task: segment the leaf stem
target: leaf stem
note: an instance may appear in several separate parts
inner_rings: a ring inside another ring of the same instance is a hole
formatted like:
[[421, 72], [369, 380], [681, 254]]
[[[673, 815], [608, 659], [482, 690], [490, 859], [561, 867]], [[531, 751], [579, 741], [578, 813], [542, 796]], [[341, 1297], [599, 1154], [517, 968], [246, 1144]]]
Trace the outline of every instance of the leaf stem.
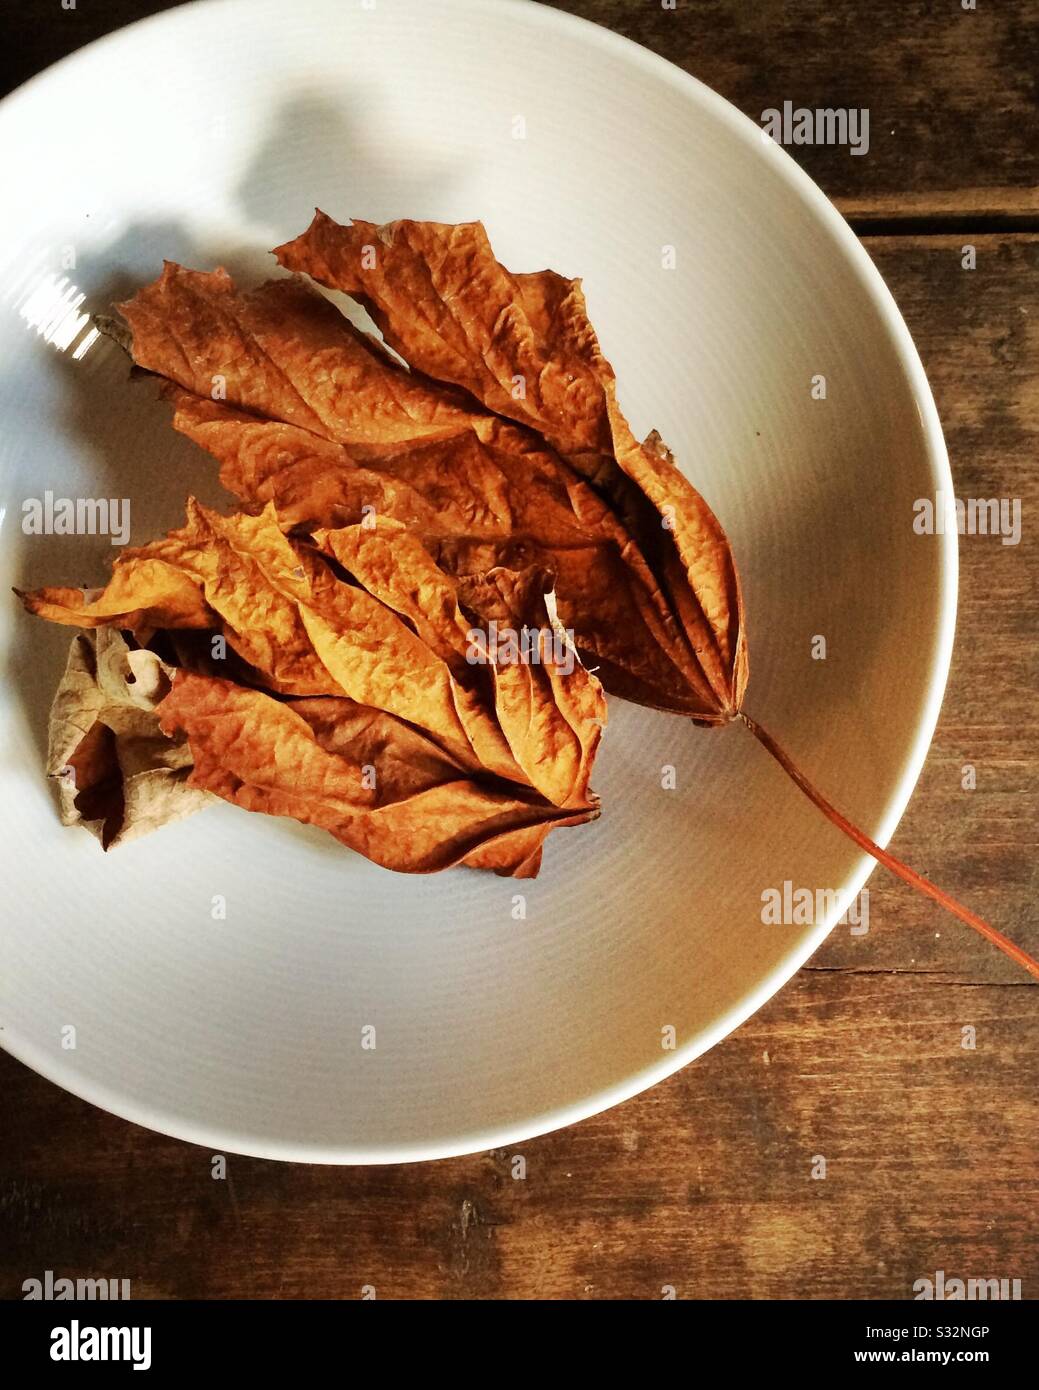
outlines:
[[763, 747], [779, 764], [801, 790], [831, 822], [867, 853], [918, 891], [928, 896], [956, 917], [973, 928], [1034, 977], [1039, 980], [1039, 962], [980, 917], [876, 843], [835, 808], [810, 782], [768, 732], [741, 709], [738, 716]]

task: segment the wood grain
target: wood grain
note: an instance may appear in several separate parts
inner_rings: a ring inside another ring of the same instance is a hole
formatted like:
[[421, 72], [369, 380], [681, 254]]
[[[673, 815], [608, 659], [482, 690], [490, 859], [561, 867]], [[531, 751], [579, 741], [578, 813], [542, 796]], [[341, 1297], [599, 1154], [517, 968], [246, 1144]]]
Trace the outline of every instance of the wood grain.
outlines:
[[657, 52], [713, 88], [759, 124], [763, 111], [791, 102], [794, 108], [867, 108], [870, 114], [869, 153], [853, 157], [846, 146], [791, 146], [788, 150], [845, 213], [863, 227], [871, 220], [911, 214], [1026, 214], [1036, 219], [1039, 178], [1039, 142], [1035, 139], [1039, 66], [1039, 7], [1031, 0], [979, 0], [975, 11], [964, 10], [958, 0], [717, 0], [642, 0], [549, 0], [555, 7], [601, 23]]
[[[1026, 1298], [1039, 1292], [1039, 1235], [1036, 1230], [1039, 1039], [1038, 989], [971, 933], [879, 872], [872, 878], [869, 934], [835, 933], [804, 971], [734, 1036], [663, 1085], [600, 1117], [510, 1150], [428, 1165], [346, 1170], [276, 1164], [229, 1156], [226, 1180], [212, 1179], [211, 1153], [134, 1127], [75, 1100], [0, 1053], [0, 1297], [20, 1297], [22, 1281], [50, 1269], [70, 1277], [130, 1277], [137, 1297], [357, 1297], [370, 1284], [381, 1298], [659, 1298], [668, 1284], [683, 1298], [910, 1298], [914, 1280], [935, 1274], [1021, 1278]], [[568, 0], [560, 6], [602, 21], [674, 59], [756, 118], [770, 104], [869, 105], [874, 125], [869, 156], [804, 146], [793, 153], [860, 226], [972, 230], [953, 236], [883, 236], [866, 243], [905, 313], [936, 392], [960, 496], [1021, 497], [1025, 534], [1016, 548], [983, 536], [963, 538], [958, 647], [937, 737], [893, 849], [1036, 952], [1036, 714], [1039, 480], [1039, 237], [979, 234], [1005, 218], [1030, 226], [1039, 185], [1034, 117], [1039, 6], [1014, 0], [964, 13], [956, 0], [804, 0], [679, 0], [673, 13], [654, 0]], [[4, 72], [9, 86], [94, 36], [164, 4], [111, 0], [105, 7], [20, 6], [10, 19]], [[963, 242], [976, 244], [977, 269], [961, 268]], [[977, 790], [961, 789], [964, 764], [976, 766]], [[965, 1027], [977, 1030], [974, 1049], [962, 1047]]]
[[[366, 1284], [381, 1298], [654, 1299], [670, 1284], [682, 1298], [909, 1298], [914, 1280], [935, 1273], [1022, 1278], [1026, 1296], [1039, 1286], [1037, 1230], [1035, 991], [1027, 986], [951, 986], [927, 976], [808, 970], [724, 1044], [661, 1086], [598, 1118], [506, 1151], [406, 1168], [328, 1169], [229, 1157], [226, 1180], [212, 1179], [210, 1153], [136, 1129], [59, 1093], [7, 1058], [0, 1058], [0, 1079], [13, 1125], [5, 1137], [0, 1206], [0, 1294], [17, 1297], [24, 1279], [51, 1269], [66, 1276], [129, 1277], [136, 1297], [359, 1298]], [[966, 1024], [977, 1029], [976, 1050], [960, 1047]], [[516, 1157], [524, 1159], [526, 1177], [514, 1177]]]

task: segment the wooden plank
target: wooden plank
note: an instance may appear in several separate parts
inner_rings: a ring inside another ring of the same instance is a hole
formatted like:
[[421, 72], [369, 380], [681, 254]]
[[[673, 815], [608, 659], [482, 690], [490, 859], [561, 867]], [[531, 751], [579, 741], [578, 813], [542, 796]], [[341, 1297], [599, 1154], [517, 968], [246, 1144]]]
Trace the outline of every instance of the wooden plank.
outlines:
[[[0, 1056], [0, 1081], [9, 1117], [0, 1183], [0, 1296], [20, 1296], [22, 1281], [50, 1269], [70, 1277], [127, 1277], [136, 1297], [359, 1298], [366, 1284], [381, 1298], [658, 1299], [668, 1284], [683, 1298], [911, 1298], [914, 1280], [936, 1275], [1021, 1278], [1025, 1298], [1039, 1290], [1039, 1235], [1034, 1222], [1039, 1054], [1035, 1043], [1035, 992], [1026, 986], [954, 987], [924, 976], [808, 970], [728, 1041], [666, 1083], [605, 1115], [506, 1151], [432, 1164], [351, 1170], [269, 1163], [230, 1156], [226, 1180], [213, 1180], [209, 1152], [136, 1129], [59, 1093], [10, 1059]], [[961, 1047], [967, 1025], [976, 1029], [976, 1049]]]
[[861, 223], [902, 214], [904, 205], [917, 216], [955, 212], [976, 217], [1009, 214], [1035, 216], [1039, 210], [1039, 144], [1036, 140], [1035, 74], [1039, 69], [1039, 7], [1030, 0], [977, 0], [976, 10], [964, 10], [959, 0], [798, 0], [673, 0], [583, 0], [547, 0], [556, 7], [603, 24], [667, 58], [708, 85], [760, 124], [763, 111], [791, 102], [794, 108], [868, 108], [870, 115], [869, 153], [855, 157], [848, 147], [793, 145], [788, 150], [848, 216]]

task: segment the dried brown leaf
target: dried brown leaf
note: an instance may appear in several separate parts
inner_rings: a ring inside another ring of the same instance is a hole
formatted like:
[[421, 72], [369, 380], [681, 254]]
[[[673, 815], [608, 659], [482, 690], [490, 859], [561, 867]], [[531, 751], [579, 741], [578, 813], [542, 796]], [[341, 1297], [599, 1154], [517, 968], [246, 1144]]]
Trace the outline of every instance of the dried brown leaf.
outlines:
[[[331, 304], [297, 280], [272, 281], [248, 293], [238, 292], [224, 272], [200, 273], [168, 264], [161, 278], [121, 308], [132, 326], [135, 361], [166, 378], [175, 407], [174, 424], [218, 457], [225, 486], [250, 505], [273, 502], [287, 530], [351, 524], [373, 513], [393, 517], [421, 533], [440, 565], [464, 574], [490, 568], [540, 566], [556, 572], [560, 617], [576, 633], [583, 654], [618, 694], [695, 714], [712, 704], [713, 692], [692, 656], [669, 599], [626, 526], [604, 497], [531, 431], [490, 414], [464, 393], [409, 372], [356, 330]], [[636, 488], [628, 484], [634, 504], [648, 505]]]
[[305, 272], [324, 285], [353, 295], [366, 307], [390, 345], [418, 371], [468, 391], [488, 409], [534, 429], [610, 499], [668, 599], [686, 646], [675, 651], [670, 628], [655, 634], [705, 707], [697, 714], [706, 722], [727, 722], [739, 706], [746, 680], [746, 651], [738, 577], [728, 543], [713, 513], [654, 435], [642, 446], [634, 439], [617, 403], [614, 376], [589, 322], [581, 285], [549, 271], [514, 276], [497, 262], [481, 223], [450, 225], [404, 220], [380, 226], [359, 221], [343, 227], [318, 211], [308, 231], [275, 251], [282, 265]]
[[538, 871], [542, 841], [551, 829], [592, 819], [598, 813], [596, 804], [568, 812], [492, 778], [475, 777], [417, 730], [383, 712], [368, 710], [347, 699], [280, 701], [262, 692], [210, 677], [181, 672], [160, 709], [163, 729], [187, 736], [194, 759], [191, 783], [247, 810], [290, 817], [323, 829], [376, 863], [401, 872], [430, 873], [462, 863], [507, 875], [530, 878]]

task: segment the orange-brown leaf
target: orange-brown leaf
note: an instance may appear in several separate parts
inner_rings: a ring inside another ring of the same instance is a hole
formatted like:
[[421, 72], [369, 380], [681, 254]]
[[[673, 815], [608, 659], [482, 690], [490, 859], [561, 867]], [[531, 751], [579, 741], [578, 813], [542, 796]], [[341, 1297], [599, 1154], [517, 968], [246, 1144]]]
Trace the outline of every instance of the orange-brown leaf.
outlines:
[[[575, 630], [581, 651], [618, 694], [696, 715], [711, 705], [714, 692], [694, 661], [672, 605], [628, 528], [598, 492], [534, 434], [479, 408], [471, 397], [408, 372], [357, 330], [328, 302], [297, 280], [272, 281], [247, 294], [237, 291], [224, 272], [196, 273], [168, 264], [161, 278], [122, 308], [132, 327], [136, 362], [166, 377], [176, 407], [174, 425], [219, 457], [224, 485], [249, 504], [274, 503], [286, 530], [345, 525], [375, 511], [417, 529], [440, 564], [462, 574], [501, 565], [516, 569], [538, 564], [556, 572], [561, 619]], [[636, 488], [630, 487], [632, 505], [648, 505]]]
[[526, 800], [501, 782], [471, 776], [416, 730], [382, 712], [366, 710], [349, 700], [303, 700], [288, 702], [211, 677], [181, 672], [159, 711], [165, 732], [186, 734], [194, 761], [191, 783], [248, 810], [289, 817], [317, 826], [380, 865], [402, 872], [429, 873], [462, 863], [520, 877], [536, 874], [544, 837], [557, 825], [577, 824], [598, 814], [593, 804], [580, 811], [562, 811], [534, 796]]
[[324, 285], [353, 295], [367, 308], [389, 344], [418, 371], [468, 391], [487, 408], [538, 431], [548, 443], [609, 497], [639, 552], [647, 559], [685, 644], [674, 645], [672, 627], [665, 622], [654, 634], [704, 706], [696, 715], [708, 723], [729, 720], [740, 704], [746, 679], [746, 652], [738, 578], [728, 543], [714, 515], [654, 435], [642, 446], [635, 440], [617, 402], [614, 375], [601, 350], [587, 315], [581, 284], [548, 271], [513, 276], [496, 261], [481, 223], [451, 225], [404, 220], [380, 226], [359, 221], [343, 227], [319, 211], [305, 234], [275, 250], [280, 262], [291, 270], [304, 271]]

